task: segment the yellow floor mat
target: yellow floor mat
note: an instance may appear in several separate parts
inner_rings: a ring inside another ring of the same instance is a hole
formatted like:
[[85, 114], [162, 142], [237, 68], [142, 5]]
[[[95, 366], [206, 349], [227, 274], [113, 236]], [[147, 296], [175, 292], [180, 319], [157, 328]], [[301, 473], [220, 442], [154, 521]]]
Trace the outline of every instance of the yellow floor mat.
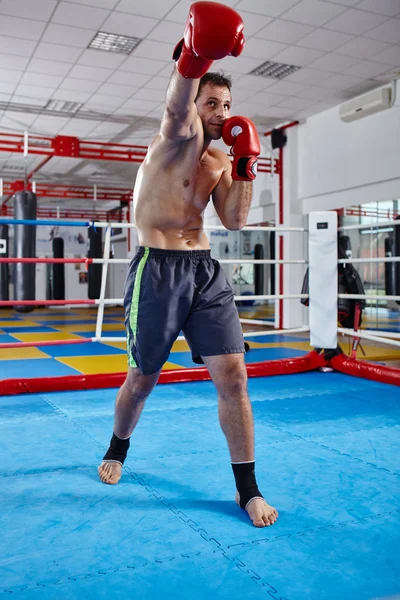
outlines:
[[275, 343], [277, 342], [269, 343], [265, 343], [249, 341], [250, 348], [271, 348], [275, 347], [278, 348], [282, 347], [287, 348], [291, 348], [299, 350], [308, 351], [313, 350], [309, 343], [305, 341], [303, 342], [299, 340], [299, 342], [283, 342]]
[[54, 332], [50, 332], [42, 333], [38, 334], [34, 332], [26, 333], [16, 333], [11, 335], [19, 341], [26, 342], [37, 342], [40, 338], [40, 341], [68, 340], [71, 339], [80, 339], [85, 336], [75, 335], [69, 332], [60, 332], [56, 331]]
[[27, 347], [23, 348], [18, 348], [0, 349], [0, 360], [14, 360], [50, 358], [48, 354], [46, 354], [37, 348], [33, 347]]
[[189, 347], [187, 342], [184, 340], [180, 340], [174, 342], [171, 352], [187, 352], [189, 351]]
[[14, 327], [40, 327], [40, 324], [39, 324], [34, 321], [28, 320], [24, 321], [17, 320], [13, 321], [0, 321], [0, 328], [3, 327], [11, 328]]
[[107, 346], [113, 347], [119, 349], [127, 351], [126, 350], [126, 343], [125, 341], [121, 342], [106, 342], [102, 341], [101, 343]]
[[[36, 315], [31, 317], [32, 320], [35, 320], [40, 322], [45, 321], [67, 321], [65, 322], [72, 321], [86, 321], [93, 320], [93, 322], [96, 322], [96, 315], [56, 315]], [[25, 325], [25, 321], [23, 324]]]
[[122, 355], [83, 356], [63, 357], [56, 358], [56, 360], [84, 374], [94, 374], [120, 372], [124, 372], [127, 371], [127, 356], [124, 354]]
[[[127, 355], [104, 355], [102, 356], [88, 356], [62, 357], [55, 359], [60, 362], [78, 371], [83, 374], [97, 374], [104, 373], [123, 372], [127, 371]], [[170, 370], [179, 368], [183, 368], [181, 366], [170, 362], [166, 362], [163, 367], [163, 370]]]
[[[189, 347], [186, 341], [184, 340], [180, 340], [175, 342], [174, 343], [171, 352], [189, 352]], [[116, 348], [124, 350], [126, 350], [126, 342], [101, 342], [107, 345]]]
[[[365, 356], [359, 346], [357, 353], [357, 358], [372, 361], [378, 361], [393, 360], [400, 359], [400, 351], [394, 348], [384, 347], [380, 347], [363, 345]], [[349, 354], [348, 344], [347, 347], [342, 347], [345, 352]]]
[[[92, 332], [96, 325], [96, 321], [91, 324], [90, 323], [86, 324], [77, 325], [71, 324], [60, 325], [54, 326], [54, 328], [61, 331], [65, 331], [82, 332], [82, 333], [87, 332]], [[124, 330], [124, 324], [114, 323], [116, 324], [103, 324], [102, 329], [104, 331], [120, 331]]]

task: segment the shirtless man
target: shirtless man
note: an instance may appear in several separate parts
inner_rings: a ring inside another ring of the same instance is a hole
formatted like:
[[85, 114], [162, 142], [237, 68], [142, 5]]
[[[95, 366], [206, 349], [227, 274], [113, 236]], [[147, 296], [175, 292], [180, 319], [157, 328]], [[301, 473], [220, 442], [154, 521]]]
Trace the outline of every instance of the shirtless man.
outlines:
[[[252, 181], [255, 177], [257, 156], [261, 153], [255, 124], [244, 117], [230, 117], [231, 98], [230, 79], [221, 75], [207, 72], [213, 61], [229, 54], [238, 57], [244, 46], [243, 23], [238, 13], [225, 5], [209, 2], [196, 2], [191, 7], [184, 38], [175, 49], [176, 66], [167, 91], [166, 107], [159, 134], [155, 137], [139, 170], [135, 186], [135, 216], [140, 248], [129, 267], [124, 296], [129, 364], [127, 378], [116, 398], [114, 431], [109, 448], [98, 470], [102, 482], [115, 485], [120, 478], [131, 435], [138, 421], [146, 399], [156, 384], [162, 367], [179, 332], [183, 330], [195, 362], [204, 362], [218, 391], [220, 425], [227, 439], [237, 491], [236, 502], [246, 511], [256, 527], [271, 526], [279, 514], [264, 499], [257, 486], [255, 475], [253, 418], [247, 390], [247, 374], [244, 361], [244, 340], [232, 291], [218, 262], [211, 258], [209, 242], [203, 228], [203, 214], [211, 195], [217, 213], [226, 229], [238, 230], [245, 226], [252, 196]], [[233, 164], [224, 152], [210, 147], [211, 141], [221, 139], [234, 148]]]

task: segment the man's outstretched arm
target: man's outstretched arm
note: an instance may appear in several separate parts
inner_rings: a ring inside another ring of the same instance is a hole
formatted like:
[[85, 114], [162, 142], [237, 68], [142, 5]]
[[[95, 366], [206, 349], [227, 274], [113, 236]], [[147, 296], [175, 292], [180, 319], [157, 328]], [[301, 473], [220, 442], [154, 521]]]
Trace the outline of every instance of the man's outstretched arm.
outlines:
[[196, 106], [194, 102], [199, 86], [200, 79], [192, 79], [184, 78], [175, 67], [168, 88], [165, 109], [161, 124], [161, 133], [165, 138], [178, 141], [192, 138], [196, 134], [198, 117]]
[[220, 59], [228, 55], [239, 56], [244, 47], [243, 22], [239, 14], [228, 6], [216, 3], [195, 2], [191, 5], [183, 37], [176, 46], [172, 57], [176, 62], [176, 68], [172, 76], [167, 92], [166, 107], [162, 121], [161, 130], [162, 135], [169, 139], [189, 139], [195, 135], [198, 121], [196, 108], [194, 102], [198, 90], [200, 78], [208, 71], [214, 60]]

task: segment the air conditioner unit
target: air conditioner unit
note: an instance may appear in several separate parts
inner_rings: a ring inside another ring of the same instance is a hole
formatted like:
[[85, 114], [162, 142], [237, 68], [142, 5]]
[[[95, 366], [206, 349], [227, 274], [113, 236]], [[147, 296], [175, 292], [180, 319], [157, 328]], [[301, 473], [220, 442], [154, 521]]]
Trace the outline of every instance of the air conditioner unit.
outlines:
[[339, 115], [341, 119], [346, 122], [350, 122], [381, 111], [390, 108], [392, 105], [392, 89], [388, 87], [375, 90], [342, 104], [339, 109]]

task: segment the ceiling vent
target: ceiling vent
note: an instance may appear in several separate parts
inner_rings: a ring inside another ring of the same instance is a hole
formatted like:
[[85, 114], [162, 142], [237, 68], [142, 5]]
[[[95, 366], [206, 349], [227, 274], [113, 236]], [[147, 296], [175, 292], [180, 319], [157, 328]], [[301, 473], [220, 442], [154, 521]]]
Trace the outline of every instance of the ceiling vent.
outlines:
[[3, 167], [3, 170], [9, 172], [13, 172], [17, 173], [21, 172], [21, 173], [25, 171], [25, 167], [23, 166], [22, 166], [7, 165]]
[[129, 55], [138, 45], [143, 40], [140, 38], [132, 37], [110, 33], [102, 32], [98, 32], [90, 43], [88, 48], [93, 49], [101, 50]]
[[280, 80], [295, 72], [301, 68], [297, 66], [284, 64], [271, 61], [266, 61], [260, 65], [249, 73], [253, 75], [265, 77], [272, 78]]

